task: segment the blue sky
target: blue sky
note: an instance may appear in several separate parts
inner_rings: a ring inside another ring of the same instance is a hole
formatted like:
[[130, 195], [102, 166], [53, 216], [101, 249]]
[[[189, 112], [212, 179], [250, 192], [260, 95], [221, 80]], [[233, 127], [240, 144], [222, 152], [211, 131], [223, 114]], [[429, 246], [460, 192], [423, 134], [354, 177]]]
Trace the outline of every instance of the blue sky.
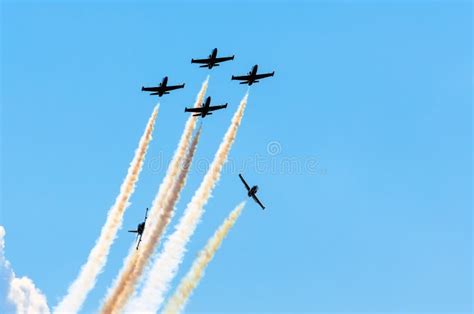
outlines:
[[[157, 100], [139, 91], [141, 86], [155, 84], [168, 74], [171, 83], [186, 83], [186, 88], [161, 98], [161, 107], [148, 157], [130, 207], [125, 214], [124, 228], [133, 227], [142, 219], [144, 208], [150, 205], [163, 176], [167, 160], [172, 156], [186, 119], [183, 108], [191, 105], [207, 73], [211, 74], [208, 92], [215, 102], [229, 102], [227, 109], [205, 119], [195, 165], [203, 165], [213, 156], [239, 102], [248, 88], [230, 81], [230, 76], [247, 72], [257, 62], [262, 71], [276, 70], [275, 76], [251, 87], [248, 107], [229, 159], [237, 166], [249, 160], [243, 172], [250, 183], [260, 184], [259, 196], [269, 210], [262, 211], [251, 202], [217, 254], [187, 307], [187, 311], [283, 312], [472, 312], [472, 7], [469, 1], [317, 2], [218, 2], [180, 3], [122, 2], [6, 2], [2, 3], [1, 34], [1, 199], [0, 224], [6, 228], [6, 255], [18, 275], [28, 275], [46, 295], [51, 307], [61, 298], [83, 264], [112, 205], [147, 120]], [[223, 219], [246, 196], [235, 171], [225, 171], [191, 244], [179, 278]], [[83, 309], [87, 312], [95, 311], [121, 264], [134, 237], [121, 230], [105, 269]], [[204, 57], [216, 46], [222, 54], [236, 54], [235, 60], [209, 72], [190, 64], [190, 58]], [[201, 181], [204, 172], [195, 166], [178, 208], [177, 218]], [[300, 172], [278, 167], [287, 160], [302, 167]], [[269, 143], [277, 143], [277, 155], [268, 154]], [[265, 169], [256, 168], [254, 160], [262, 160]]]

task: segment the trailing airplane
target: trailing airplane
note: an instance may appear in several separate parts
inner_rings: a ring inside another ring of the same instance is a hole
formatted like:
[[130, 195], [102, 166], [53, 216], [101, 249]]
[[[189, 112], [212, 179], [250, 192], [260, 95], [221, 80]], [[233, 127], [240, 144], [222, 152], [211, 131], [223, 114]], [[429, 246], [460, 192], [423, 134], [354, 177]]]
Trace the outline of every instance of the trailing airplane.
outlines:
[[254, 83], [258, 83], [260, 78], [261, 79], [274, 76], [275, 71], [268, 73], [257, 74], [258, 69], [258, 65], [254, 65], [247, 75], [239, 76], [232, 76], [231, 80], [241, 80], [240, 84], [248, 84], [249, 86], [253, 84]]
[[227, 102], [223, 105], [218, 105], [212, 106], [210, 105], [211, 101], [211, 97], [209, 95], [201, 107], [191, 108], [185, 108], [185, 112], [195, 112], [197, 113], [192, 115], [195, 116], [200, 116], [203, 118], [207, 116], [208, 115], [212, 115], [212, 111], [223, 109], [227, 107]]
[[143, 222], [138, 224], [137, 229], [135, 230], [128, 230], [128, 232], [135, 233], [137, 233], [137, 238], [138, 240], [136, 248], [138, 251], [138, 248], [140, 244], [145, 227], [146, 219], [147, 221], [147, 217], [148, 207], [146, 210], [145, 218]]
[[151, 92], [150, 95], [157, 95], [160, 97], [164, 95], [165, 94], [169, 94], [169, 91], [173, 90], [178, 89], [184, 88], [185, 84], [184, 83], [180, 85], [167, 85], [168, 83], [168, 78], [169, 77], [165, 76], [159, 86], [155, 87], [144, 87], [142, 86], [141, 90]]
[[218, 49], [214, 48], [208, 58], [204, 59], [193, 59], [192, 58], [191, 63], [204, 64], [199, 67], [205, 68], [206, 67], [211, 70], [214, 66], [219, 66], [219, 63], [227, 61], [232, 60], [234, 59], [234, 55], [233, 55], [229, 57], [217, 57]]
[[244, 179], [240, 173], [239, 176], [241, 180], [245, 186], [248, 192], [248, 196], [253, 198], [254, 201], [261, 206], [262, 209], [265, 209], [264, 205], [263, 205], [257, 197], [256, 194], [258, 190], [258, 186], [256, 185], [250, 187]]

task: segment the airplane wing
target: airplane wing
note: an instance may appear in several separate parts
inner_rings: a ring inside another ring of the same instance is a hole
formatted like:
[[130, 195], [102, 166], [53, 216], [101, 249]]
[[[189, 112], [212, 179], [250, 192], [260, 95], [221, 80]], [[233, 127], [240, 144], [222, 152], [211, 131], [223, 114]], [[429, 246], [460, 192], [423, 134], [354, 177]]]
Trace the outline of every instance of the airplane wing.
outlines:
[[142, 239], [142, 235], [141, 234], [138, 240], [137, 247], [136, 245], [136, 250], [138, 250], [140, 244]]
[[262, 209], [265, 209], [265, 207], [255, 195], [252, 196], [252, 197], [255, 201], [256, 202], [260, 205]]
[[181, 84], [183, 85], [166, 86], [165, 89], [165, 91], [168, 91], [177, 89], [184, 88], [185, 84]]
[[239, 176], [241, 180], [245, 186], [248, 191], [250, 190], [250, 188], [246, 181], [244, 179], [240, 173]]
[[227, 104], [223, 105], [210, 106], [208, 109], [209, 111], [213, 111], [223, 109], [227, 107]]
[[206, 64], [207, 64], [211, 61], [210, 60], [209, 58], [205, 59], [192, 59], [191, 63]]
[[247, 80], [251, 79], [251, 76], [247, 75], [243, 76], [232, 76], [232, 80]]
[[203, 108], [201, 107], [197, 107], [195, 108], [185, 108], [185, 112], [202, 112], [203, 110]]
[[223, 62], [231, 60], [235, 59], [234, 58], [234, 56], [230, 56], [232, 57], [224, 57], [216, 58], [215, 60], [216, 64], [218, 62]]
[[140, 90], [145, 91], [156, 92], [160, 91], [161, 87], [142, 87], [142, 89]]
[[274, 72], [270, 73], [258, 74], [255, 75], [255, 79], [259, 79], [273, 76], [274, 74]]

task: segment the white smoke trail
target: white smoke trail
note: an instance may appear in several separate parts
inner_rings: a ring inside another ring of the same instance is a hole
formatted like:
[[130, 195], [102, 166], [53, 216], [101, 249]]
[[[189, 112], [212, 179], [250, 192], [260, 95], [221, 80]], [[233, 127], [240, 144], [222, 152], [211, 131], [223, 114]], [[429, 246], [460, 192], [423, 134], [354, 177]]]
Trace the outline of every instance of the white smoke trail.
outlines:
[[[49, 314], [50, 312], [48, 307], [46, 298], [39, 289], [37, 289], [31, 279], [24, 277], [18, 278], [15, 274], [10, 264], [6, 259], [4, 253], [5, 243], [4, 238], [6, 233], [4, 227], [0, 225], [0, 273], [3, 277], [7, 279], [8, 289], [7, 299], [15, 308], [16, 313], [23, 314], [35, 313], [40, 314]], [[6, 312], [10, 311], [7, 307], [11, 305], [6, 304], [4, 309]], [[1, 298], [5, 296], [3, 293], [0, 293]]]
[[13, 273], [13, 277], [10, 282], [10, 286], [8, 294], [8, 299], [13, 302], [16, 306], [16, 313], [22, 313], [26, 314], [35, 313], [50, 313], [49, 309], [47, 305], [46, 297], [36, 288], [32, 280], [27, 277], [16, 278]]
[[210, 167], [198, 189], [189, 203], [175, 230], [168, 238], [161, 253], [154, 262], [149, 272], [145, 277], [145, 282], [142, 290], [139, 296], [131, 300], [129, 308], [134, 311], [142, 313], [153, 313], [157, 312], [164, 298], [164, 296], [182, 261], [187, 245], [197, 226], [204, 211], [204, 206], [211, 195], [212, 191], [219, 179], [221, 171], [235, 138], [247, 103], [248, 92], [242, 100], [239, 107], [236, 112]]
[[[151, 255], [159, 243], [160, 238], [172, 217], [174, 202], [171, 210], [165, 211], [164, 208], [169, 208], [170, 201], [168, 194], [174, 183], [179, 172], [181, 163], [189, 146], [189, 142], [196, 124], [196, 117], [190, 116], [187, 121], [182, 135], [176, 151], [170, 164], [168, 167], [166, 175], [152, 204], [151, 213], [149, 218], [150, 224], [144, 231], [142, 247], [137, 252], [131, 249], [123, 267], [103, 303], [101, 313], [114, 313], [118, 312], [125, 306], [126, 302], [132, 294], [135, 286], [145, 267]], [[200, 91], [197, 96], [194, 107], [197, 107], [201, 105], [207, 89], [209, 77], [207, 77], [202, 86]]]
[[94, 286], [98, 275], [105, 266], [109, 252], [118, 231], [122, 224], [123, 216], [125, 210], [129, 205], [129, 199], [133, 193], [140, 174], [147, 150], [149, 144], [151, 140], [155, 121], [158, 113], [158, 104], [154, 109], [141, 138], [139, 144], [120, 190], [120, 192], [114, 204], [109, 210], [106, 222], [102, 228], [100, 235], [95, 245], [91, 251], [86, 262], [82, 267], [78, 276], [75, 280], [69, 287], [66, 295], [54, 309], [54, 312], [59, 313], [70, 312], [77, 313], [81, 308], [88, 294]]
[[175, 292], [170, 298], [166, 304], [163, 311], [164, 314], [173, 314], [182, 312], [191, 294], [198, 284], [203, 276], [207, 266], [212, 259], [219, 248], [222, 242], [239, 217], [244, 206], [245, 206], [245, 202], [241, 202], [230, 214], [209, 240], [204, 248], [193, 263], [190, 270], [181, 281]]

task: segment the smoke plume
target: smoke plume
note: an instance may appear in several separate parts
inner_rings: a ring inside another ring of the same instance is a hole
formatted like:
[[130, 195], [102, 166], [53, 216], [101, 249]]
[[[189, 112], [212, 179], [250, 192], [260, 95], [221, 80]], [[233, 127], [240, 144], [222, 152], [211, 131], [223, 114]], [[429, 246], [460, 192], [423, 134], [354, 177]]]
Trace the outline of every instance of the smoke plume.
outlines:
[[6, 290], [8, 290], [7, 301], [11, 304], [5, 304], [1, 306], [6, 312], [10, 311], [22, 314], [36, 313], [41, 314], [49, 314], [50, 312], [48, 307], [46, 298], [39, 289], [36, 288], [32, 280], [27, 277], [16, 277], [16, 276], [10, 264], [6, 259], [4, 255], [5, 242], [4, 240], [6, 232], [3, 226], [0, 226], [0, 273], [1, 277], [6, 279], [6, 283], [0, 283], [0, 285], [7, 285]]
[[76, 313], [80, 310], [88, 294], [92, 289], [96, 282], [98, 274], [102, 271], [106, 263], [109, 252], [118, 231], [122, 224], [123, 216], [125, 210], [129, 205], [129, 199], [133, 193], [140, 174], [147, 150], [149, 144], [152, 138], [152, 133], [158, 112], [158, 106], [156, 106], [153, 111], [146, 126], [145, 131], [140, 140], [139, 144], [120, 190], [120, 192], [114, 204], [109, 210], [106, 222], [102, 228], [100, 235], [95, 245], [91, 251], [86, 262], [82, 267], [78, 276], [75, 280], [69, 287], [67, 293], [53, 311], [57, 313], [71, 312]]
[[210, 238], [205, 247], [199, 254], [197, 258], [193, 263], [190, 270], [181, 281], [178, 287], [165, 306], [163, 312], [165, 314], [173, 314], [182, 312], [191, 294], [196, 287], [203, 276], [207, 266], [214, 256], [229, 231], [233, 226], [240, 215], [242, 210], [246, 202], [242, 202], [234, 209], [223, 223], [217, 230], [214, 235]]

